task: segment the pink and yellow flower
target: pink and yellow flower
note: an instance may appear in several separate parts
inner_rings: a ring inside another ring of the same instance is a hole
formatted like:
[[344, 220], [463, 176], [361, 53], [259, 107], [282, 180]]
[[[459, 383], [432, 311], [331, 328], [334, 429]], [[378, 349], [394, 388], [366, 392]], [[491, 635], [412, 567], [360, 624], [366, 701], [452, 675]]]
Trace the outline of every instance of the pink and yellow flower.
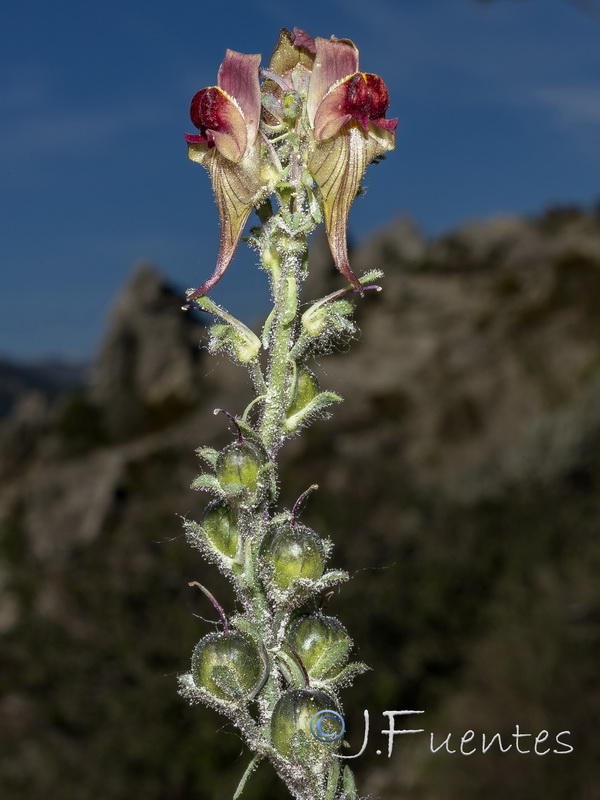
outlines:
[[308, 167], [320, 191], [329, 243], [336, 266], [351, 283], [362, 291], [360, 284], [350, 267], [348, 256], [346, 234], [348, 217], [351, 205], [358, 192], [366, 168], [371, 161], [395, 147], [395, 131], [398, 120], [384, 118], [390, 101], [388, 91], [382, 79], [377, 75], [359, 72], [358, 50], [350, 40], [332, 38], [328, 40], [319, 37], [315, 41], [315, 58], [310, 80], [307, 102], [307, 110], [312, 139], [308, 162]]
[[214, 273], [188, 299], [205, 294], [217, 283], [229, 265], [252, 207], [262, 196], [269, 182], [262, 165], [258, 137], [261, 108], [259, 77], [260, 54], [247, 55], [228, 50], [218, 73], [218, 85], [199, 90], [192, 100], [190, 111], [191, 120], [200, 134], [185, 134], [190, 159], [205, 166], [210, 173], [221, 222], [220, 246]]

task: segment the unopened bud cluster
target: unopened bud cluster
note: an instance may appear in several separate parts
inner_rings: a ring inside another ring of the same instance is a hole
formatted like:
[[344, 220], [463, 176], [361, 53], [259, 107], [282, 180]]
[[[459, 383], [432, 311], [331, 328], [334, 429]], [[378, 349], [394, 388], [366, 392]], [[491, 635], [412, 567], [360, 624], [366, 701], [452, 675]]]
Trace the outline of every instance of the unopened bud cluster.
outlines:
[[[313, 369], [314, 356], [328, 352], [339, 337], [355, 333], [352, 301], [374, 287], [379, 271], [356, 278], [348, 262], [345, 234], [348, 212], [368, 163], [394, 147], [395, 120], [386, 120], [387, 88], [378, 76], [358, 72], [358, 51], [350, 40], [312, 38], [300, 30], [283, 30], [268, 68], [259, 72], [260, 57], [227, 51], [216, 86], [199, 91], [192, 100], [191, 119], [201, 133], [187, 136], [190, 158], [209, 169], [221, 220], [221, 246], [215, 273], [198, 289], [188, 291], [188, 301], [214, 316], [208, 349], [224, 352], [248, 370], [257, 395], [240, 415], [225, 411], [235, 438], [220, 451], [204, 446], [197, 451], [209, 467], [194, 480], [192, 488], [214, 494], [198, 523], [185, 520], [188, 539], [232, 582], [239, 607], [228, 616], [207, 588], [200, 586], [220, 615], [222, 630], [205, 635], [194, 648], [190, 671], [181, 678], [181, 692], [193, 702], [204, 702], [228, 716], [240, 730], [253, 756], [234, 797], [239, 797], [250, 774], [262, 758], [270, 761], [296, 800], [356, 800], [353, 776], [336, 756], [345, 743], [332, 731], [323, 739], [312, 734], [311, 721], [320, 711], [343, 712], [338, 690], [367, 668], [361, 663], [347, 663], [353, 642], [341, 621], [323, 612], [329, 589], [348, 579], [347, 573], [326, 568], [333, 544], [299, 519], [311, 485], [291, 509], [278, 508], [277, 454], [283, 443], [342, 399], [335, 393], [322, 390]], [[261, 226], [252, 229], [248, 242], [258, 251], [272, 289], [273, 309], [258, 336], [206, 296], [229, 264], [247, 217], [255, 206]], [[302, 308], [298, 297], [307, 272], [307, 237], [323, 219], [335, 262], [347, 282], [341, 289]], [[276, 197], [275, 211], [268, 196]]]

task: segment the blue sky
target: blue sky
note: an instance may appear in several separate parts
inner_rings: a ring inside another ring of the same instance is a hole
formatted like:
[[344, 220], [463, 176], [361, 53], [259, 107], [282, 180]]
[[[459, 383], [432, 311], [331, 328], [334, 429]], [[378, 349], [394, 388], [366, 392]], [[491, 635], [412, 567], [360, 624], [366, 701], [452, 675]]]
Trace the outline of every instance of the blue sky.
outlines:
[[[400, 116], [396, 151], [366, 174], [367, 194], [355, 202], [349, 224], [356, 240], [402, 214], [412, 215], [427, 234], [435, 234], [472, 219], [503, 212], [536, 213], [550, 204], [575, 202], [587, 205], [600, 198], [600, 23], [580, 14], [565, 0], [501, 1], [485, 7], [465, 0], [307, 0], [302, 5], [272, 0], [189, 3], [146, 0], [104, 0], [103, 4], [69, 0], [24, 2], [5, 10], [0, 31], [0, 355], [30, 359], [56, 355], [88, 359], [98, 346], [110, 304], [137, 261], [152, 261], [180, 287], [199, 285], [212, 272], [218, 243], [217, 215], [207, 172], [187, 160], [183, 132], [190, 131], [188, 104], [196, 90], [214, 83], [225, 49], [262, 53], [267, 63], [282, 26], [303, 28], [313, 35], [349, 37], [360, 47], [362, 69], [382, 75], [391, 94], [390, 116]], [[247, 320], [265, 308], [264, 277], [254, 266], [255, 256], [241, 247], [213, 297]]]

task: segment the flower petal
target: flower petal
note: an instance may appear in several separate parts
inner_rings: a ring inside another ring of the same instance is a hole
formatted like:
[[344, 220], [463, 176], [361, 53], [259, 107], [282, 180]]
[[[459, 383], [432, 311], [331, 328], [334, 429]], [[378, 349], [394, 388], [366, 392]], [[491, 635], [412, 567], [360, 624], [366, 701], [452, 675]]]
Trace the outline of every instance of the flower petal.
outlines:
[[293, 33], [283, 27], [280, 32], [279, 40], [269, 63], [269, 71], [281, 76], [286, 76], [299, 64], [311, 70], [314, 61], [315, 45], [315, 40], [299, 28], [294, 28]]
[[218, 74], [218, 86], [237, 102], [244, 118], [247, 127], [248, 137], [248, 149], [252, 147], [256, 138], [260, 119], [261, 101], [259, 78], [259, 71], [261, 59], [261, 54], [244, 54], [227, 49], [225, 58], [220, 67]]
[[394, 132], [396, 130], [399, 118], [395, 118], [391, 119], [376, 119], [372, 120], [373, 124], [390, 132]]
[[196, 135], [192, 134], [184, 134], [184, 137], [187, 143], [209, 143], [213, 145], [215, 144], [209, 139], [207, 135], [200, 134]]
[[237, 162], [242, 159], [246, 150], [248, 138], [246, 122], [236, 102], [219, 87], [210, 87], [201, 90], [195, 94], [192, 100], [190, 111], [190, 116], [193, 123], [209, 141], [213, 141], [220, 152], [229, 160]]
[[366, 167], [374, 158], [395, 147], [395, 138], [393, 132], [371, 125], [367, 135], [353, 122], [344, 133], [320, 142], [315, 142], [309, 158], [308, 166], [320, 192], [329, 244], [337, 268], [362, 294], [363, 290], [349, 263], [346, 236], [348, 217], [351, 205], [359, 189]]
[[314, 55], [316, 52], [316, 46], [315, 39], [298, 27], [293, 28], [292, 36], [293, 44], [297, 47], [302, 48]]
[[[376, 120], [382, 120], [389, 105], [389, 96], [387, 88], [382, 79], [376, 75], [357, 72], [347, 77], [331, 88], [319, 105], [315, 114], [314, 123], [314, 135], [317, 140], [323, 140], [335, 135], [346, 122], [353, 118], [358, 121], [365, 132], [369, 131], [369, 122]], [[386, 124], [379, 127], [389, 128]]]
[[358, 72], [358, 51], [355, 45], [349, 40], [337, 39], [333, 37], [329, 40], [317, 37], [315, 41], [316, 45], [316, 54], [307, 101], [307, 108], [310, 124], [314, 125], [315, 116], [318, 107], [330, 88], [346, 77]]
[[188, 158], [205, 166], [210, 173], [221, 223], [220, 244], [216, 267], [212, 276], [203, 283], [189, 298], [192, 299], [208, 292], [220, 279], [230, 263], [240, 238], [245, 223], [256, 200], [265, 184], [260, 167], [260, 146], [258, 140], [252, 149], [240, 163], [233, 163], [221, 154], [217, 147], [210, 149], [206, 143], [188, 143]]
[[369, 73], [363, 73], [363, 77], [365, 81], [369, 98], [369, 119], [379, 118], [384, 116], [389, 106], [389, 93], [386, 85], [382, 79], [377, 75]]

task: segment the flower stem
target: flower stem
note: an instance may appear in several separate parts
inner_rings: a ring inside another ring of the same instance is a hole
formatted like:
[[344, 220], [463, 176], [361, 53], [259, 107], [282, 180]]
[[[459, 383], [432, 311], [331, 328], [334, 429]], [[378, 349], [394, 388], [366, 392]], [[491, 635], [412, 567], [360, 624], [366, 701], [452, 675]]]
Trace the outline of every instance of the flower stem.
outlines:
[[289, 403], [289, 387], [292, 370], [292, 362], [290, 355], [297, 326], [297, 307], [298, 277], [301, 261], [301, 256], [306, 249], [305, 236], [301, 236], [302, 248], [298, 247], [298, 239], [293, 239], [293, 248], [285, 249], [286, 241], [280, 245], [281, 261], [278, 284], [274, 289], [274, 316], [270, 333], [270, 360], [266, 382], [266, 390], [262, 416], [260, 421], [259, 432], [264, 445], [270, 456], [274, 457], [281, 443], [281, 430], [284, 413]]

